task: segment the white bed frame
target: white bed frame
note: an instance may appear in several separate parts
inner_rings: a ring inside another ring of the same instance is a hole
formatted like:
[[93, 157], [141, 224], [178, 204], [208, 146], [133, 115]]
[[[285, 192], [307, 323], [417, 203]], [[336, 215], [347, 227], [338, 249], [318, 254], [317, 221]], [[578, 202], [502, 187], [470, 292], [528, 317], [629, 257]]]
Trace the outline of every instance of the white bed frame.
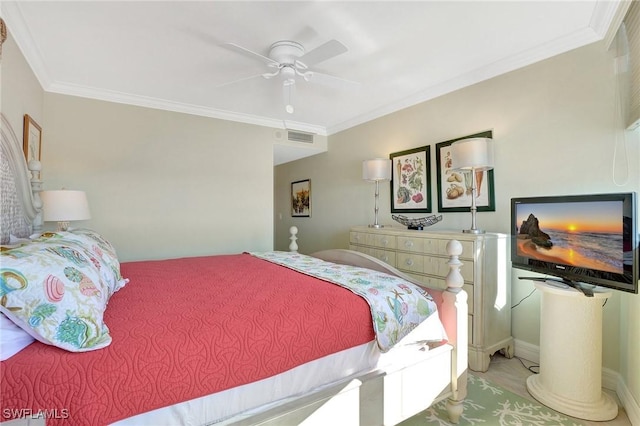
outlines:
[[[349, 378], [332, 386], [249, 416], [238, 416], [222, 423], [226, 425], [329, 425], [333, 424], [361, 426], [394, 425], [428, 408], [437, 402], [447, 399], [447, 412], [452, 423], [458, 423], [463, 410], [463, 402], [467, 392], [467, 294], [462, 290], [463, 278], [460, 273], [462, 245], [455, 239], [447, 244], [450, 270], [445, 280], [447, 286], [446, 290], [426, 288], [437, 303], [440, 318], [445, 327], [449, 340], [447, 344], [432, 350], [415, 362], [389, 369], [372, 371], [362, 375]], [[371, 256], [351, 250], [336, 249], [317, 252], [311, 255], [335, 263], [347, 264], [377, 270], [401, 277], [418, 285], [424, 286], [391, 266]], [[298, 231], [296, 227], [290, 229], [293, 243]]]
[[[462, 413], [467, 383], [467, 294], [462, 290], [463, 280], [459, 270], [462, 247], [458, 241], [452, 239], [447, 246], [450, 270], [445, 280], [447, 288], [443, 290], [426, 288], [438, 305], [438, 313], [448, 335], [448, 343], [426, 352], [414, 361], [349, 377], [343, 381], [283, 403], [236, 416], [218, 424], [241, 425], [360, 425], [367, 426], [396, 424], [447, 398], [447, 409], [451, 422], [457, 423]], [[10, 158], [9, 163], [16, 180], [17, 191], [23, 205], [23, 213], [36, 232], [42, 226], [41, 203], [39, 193], [42, 189], [40, 177], [40, 163], [32, 161], [28, 168], [19, 143], [6, 118], [2, 114], [1, 137], [4, 152]], [[326, 250], [311, 255], [332, 262], [364, 267], [396, 275], [416, 284], [420, 284], [396, 269], [370, 256], [350, 250]], [[297, 227], [291, 227], [291, 251], [297, 251]], [[33, 419], [25, 419], [28, 424], [33, 425]]]

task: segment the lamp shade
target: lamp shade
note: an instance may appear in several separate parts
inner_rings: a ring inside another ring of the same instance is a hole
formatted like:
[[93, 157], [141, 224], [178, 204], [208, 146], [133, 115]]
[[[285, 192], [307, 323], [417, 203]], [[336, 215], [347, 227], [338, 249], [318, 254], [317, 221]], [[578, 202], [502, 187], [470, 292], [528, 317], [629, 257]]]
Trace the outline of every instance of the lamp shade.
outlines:
[[367, 160], [363, 161], [363, 179], [370, 181], [391, 180], [391, 160], [387, 159], [377, 158], [375, 159]]
[[54, 190], [52, 191], [42, 191], [40, 195], [43, 205], [43, 221], [55, 221], [64, 222], [91, 219], [87, 198], [84, 191], [66, 190]]
[[479, 171], [484, 170], [490, 170], [494, 168], [493, 140], [490, 138], [470, 138], [454, 142], [451, 146], [452, 168], [457, 170], [474, 169]]

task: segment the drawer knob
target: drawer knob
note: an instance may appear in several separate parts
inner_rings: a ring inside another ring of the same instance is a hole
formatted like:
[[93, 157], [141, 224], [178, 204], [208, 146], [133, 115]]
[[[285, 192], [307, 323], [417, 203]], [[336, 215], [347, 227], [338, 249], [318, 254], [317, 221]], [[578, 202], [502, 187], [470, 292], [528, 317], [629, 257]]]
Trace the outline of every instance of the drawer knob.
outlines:
[[407, 259], [405, 263], [407, 264], [405, 265], [412, 266], [413, 264], [413, 260], [411, 259]]
[[385, 255], [381, 257], [381, 261], [382, 260], [386, 262], [388, 262], [389, 259], [388, 256]]
[[382, 241], [383, 245], [386, 245], [384, 246], [388, 245], [388, 241], [387, 239], [383, 239]]
[[405, 241], [405, 246], [407, 247], [411, 247], [413, 246], [413, 242], [411, 241]]

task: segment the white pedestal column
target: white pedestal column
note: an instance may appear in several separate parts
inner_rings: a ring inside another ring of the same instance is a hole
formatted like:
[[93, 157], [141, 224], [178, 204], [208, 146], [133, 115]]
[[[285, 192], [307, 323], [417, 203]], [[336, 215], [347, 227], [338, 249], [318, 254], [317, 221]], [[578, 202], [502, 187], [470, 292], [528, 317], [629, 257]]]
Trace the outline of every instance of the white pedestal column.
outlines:
[[614, 399], [602, 391], [602, 305], [611, 295], [611, 291], [603, 291], [599, 288], [594, 288], [594, 297], [588, 297], [573, 288], [560, 288], [549, 283], [536, 282], [535, 286], [541, 293], [540, 358], [540, 373], [527, 378], [527, 388], [530, 394], [541, 403], [557, 411], [577, 418], [594, 421], [607, 421], [617, 417], [618, 407]]

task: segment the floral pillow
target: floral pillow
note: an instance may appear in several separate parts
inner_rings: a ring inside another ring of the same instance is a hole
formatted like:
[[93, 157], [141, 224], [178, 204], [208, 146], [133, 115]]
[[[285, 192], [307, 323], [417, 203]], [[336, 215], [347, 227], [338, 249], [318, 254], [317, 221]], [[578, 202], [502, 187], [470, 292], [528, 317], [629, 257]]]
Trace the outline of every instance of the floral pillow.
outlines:
[[100, 349], [110, 344], [111, 340], [108, 327], [103, 323], [103, 315], [110, 297], [128, 282], [120, 273], [120, 267], [114, 247], [99, 234], [89, 230], [76, 230], [68, 232], [56, 232], [46, 233], [30, 242], [10, 248], [3, 247], [0, 260], [0, 311], [39, 341], [71, 351], [78, 352]]

